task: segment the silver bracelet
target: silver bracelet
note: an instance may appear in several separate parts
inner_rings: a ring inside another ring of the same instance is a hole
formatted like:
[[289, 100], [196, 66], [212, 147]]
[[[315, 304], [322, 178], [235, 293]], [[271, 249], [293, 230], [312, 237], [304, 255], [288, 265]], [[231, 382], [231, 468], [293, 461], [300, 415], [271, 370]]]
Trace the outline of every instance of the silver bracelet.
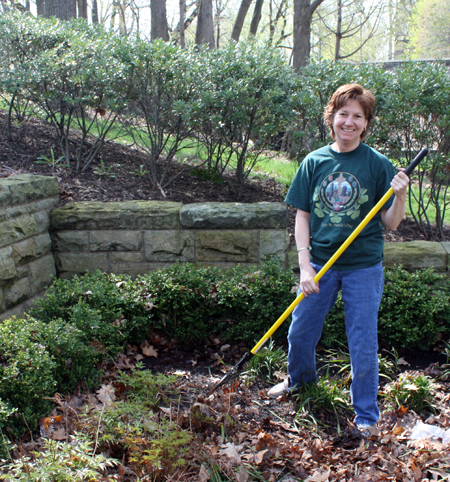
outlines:
[[310, 247], [302, 247], [297, 250], [298, 253], [303, 250], [310, 250]]

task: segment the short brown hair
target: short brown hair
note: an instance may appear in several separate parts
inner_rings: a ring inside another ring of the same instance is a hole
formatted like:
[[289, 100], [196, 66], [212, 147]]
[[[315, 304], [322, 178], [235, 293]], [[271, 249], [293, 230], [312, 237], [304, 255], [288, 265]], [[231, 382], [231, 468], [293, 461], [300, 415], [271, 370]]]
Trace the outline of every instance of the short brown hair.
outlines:
[[367, 122], [367, 127], [361, 134], [361, 140], [363, 140], [367, 137], [369, 128], [373, 117], [373, 113], [375, 105], [375, 97], [371, 91], [366, 89], [359, 84], [355, 83], [343, 85], [336, 90], [326, 106], [324, 112], [324, 123], [330, 127], [331, 135], [335, 140], [335, 134], [332, 125], [335, 113], [344, 106], [351, 100], [357, 100], [360, 104], [364, 112]]

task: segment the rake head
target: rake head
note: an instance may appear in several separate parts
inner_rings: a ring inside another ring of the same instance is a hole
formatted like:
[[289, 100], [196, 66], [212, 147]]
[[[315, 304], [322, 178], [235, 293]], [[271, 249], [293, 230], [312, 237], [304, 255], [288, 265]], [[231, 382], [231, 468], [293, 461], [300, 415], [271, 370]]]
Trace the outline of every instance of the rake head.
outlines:
[[226, 374], [222, 378], [216, 385], [214, 385], [208, 393], [207, 396], [209, 396], [215, 392], [218, 388], [231, 381], [237, 378], [242, 370], [244, 366], [254, 355], [250, 352], [246, 352], [234, 367]]

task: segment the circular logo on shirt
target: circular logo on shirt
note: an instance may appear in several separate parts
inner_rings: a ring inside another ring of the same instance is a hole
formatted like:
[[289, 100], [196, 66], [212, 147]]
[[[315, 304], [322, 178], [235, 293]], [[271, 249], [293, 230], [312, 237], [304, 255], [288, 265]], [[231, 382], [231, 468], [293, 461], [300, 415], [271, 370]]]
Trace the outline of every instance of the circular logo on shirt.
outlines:
[[320, 186], [316, 187], [314, 195], [314, 213], [321, 218], [329, 214], [331, 223], [338, 223], [342, 222], [345, 216], [349, 216], [353, 219], [357, 219], [360, 214], [360, 205], [368, 201], [368, 197], [366, 194], [367, 189], [362, 189], [357, 179], [351, 174], [344, 172], [333, 172], [325, 177], [321, 182]]

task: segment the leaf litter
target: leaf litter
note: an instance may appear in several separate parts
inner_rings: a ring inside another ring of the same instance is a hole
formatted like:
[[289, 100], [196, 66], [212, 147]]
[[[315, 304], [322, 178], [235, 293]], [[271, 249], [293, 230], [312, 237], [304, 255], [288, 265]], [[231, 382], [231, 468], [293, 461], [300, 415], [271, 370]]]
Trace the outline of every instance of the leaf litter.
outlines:
[[[243, 346], [228, 347], [226, 357], [220, 350], [220, 340], [215, 340], [200, 349], [184, 349], [175, 341], [170, 341], [159, 335], [152, 335], [148, 341], [138, 346], [131, 346], [114, 361], [105, 365], [101, 385], [90, 393], [78, 390], [70, 396], [55, 395], [55, 410], [41, 421], [40, 434], [28, 442], [22, 441], [20, 451], [24, 453], [39, 449], [47, 438], [62, 441], [71, 441], [76, 435], [81, 412], [86, 410], [103, 411], [107, 405], [121, 398], [128, 388], [115, 381], [119, 372], [134, 368], [137, 362], [143, 360], [146, 367], [154, 373], [177, 374], [176, 390], [180, 401], [161, 400], [157, 417], [164, 417], [176, 423], [180, 430], [188, 430], [193, 436], [190, 455], [185, 466], [165, 477], [151, 480], [184, 481], [188, 482], [229, 480], [240, 482], [259, 480], [274, 482], [279, 481], [332, 482], [400, 481], [407, 482], [446, 480], [450, 477], [450, 444], [431, 437], [412, 440], [410, 436], [416, 426], [423, 423], [446, 430], [450, 427], [450, 408], [447, 382], [437, 382], [436, 398], [437, 412], [426, 419], [403, 407], [396, 410], [383, 410], [377, 427], [364, 437], [355, 427], [348, 413], [340, 414], [341, 431], [337, 429], [335, 415], [325, 414], [318, 425], [313, 426], [298, 416], [295, 400], [289, 398], [269, 399], [266, 394], [270, 385], [260, 380], [247, 384], [244, 379], [220, 388], [213, 395], [206, 397], [207, 392], [242, 354]], [[123, 456], [118, 466], [109, 468], [104, 480], [130, 482], [140, 480], [132, 464]], [[429, 370], [439, 371], [439, 365], [434, 364]]]

